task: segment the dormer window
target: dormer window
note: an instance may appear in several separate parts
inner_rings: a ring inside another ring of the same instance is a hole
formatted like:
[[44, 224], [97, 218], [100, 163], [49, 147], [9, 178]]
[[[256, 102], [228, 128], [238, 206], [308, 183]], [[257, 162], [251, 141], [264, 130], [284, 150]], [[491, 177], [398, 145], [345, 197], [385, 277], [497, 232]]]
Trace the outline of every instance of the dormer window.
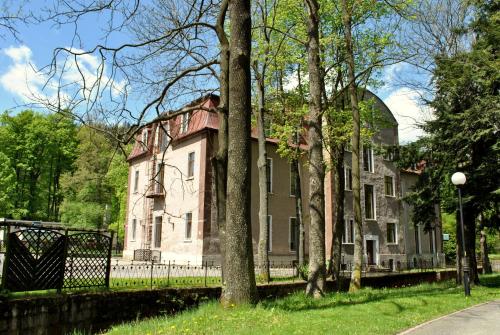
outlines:
[[145, 149], [146, 148], [148, 147], [148, 133], [147, 129], [144, 129], [142, 133], [142, 143]]
[[182, 113], [181, 124], [181, 133], [185, 133], [187, 132], [189, 127], [189, 123], [190, 113], [184, 113], [183, 115]]

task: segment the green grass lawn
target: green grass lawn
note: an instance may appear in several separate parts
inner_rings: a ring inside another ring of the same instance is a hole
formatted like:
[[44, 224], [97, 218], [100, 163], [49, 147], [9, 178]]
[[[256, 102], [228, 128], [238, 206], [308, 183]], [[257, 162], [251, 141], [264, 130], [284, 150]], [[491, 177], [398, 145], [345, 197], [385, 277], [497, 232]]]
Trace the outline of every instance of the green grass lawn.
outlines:
[[500, 254], [490, 254], [489, 256], [490, 260], [500, 260]]
[[107, 334], [273, 334], [392, 334], [434, 318], [486, 301], [500, 299], [500, 274], [486, 275], [481, 278], [484, 285], [472, 287], [472, 297], [465, 299], [462, 287], [457, 287], [452, 281], [436, 284], [424, 284], [412, 287], [379, 290], [366, 288], [355, 294], [341, 293], [332, 293], [319, 300], [310, 299], [302, 293], [297, 293], [282, 299], [263, 301], [255, 307], [247, 306], [224, 309], [215, 302], [207, 303], [199, 308], [171, 317], [160, 317], [113, 327]]

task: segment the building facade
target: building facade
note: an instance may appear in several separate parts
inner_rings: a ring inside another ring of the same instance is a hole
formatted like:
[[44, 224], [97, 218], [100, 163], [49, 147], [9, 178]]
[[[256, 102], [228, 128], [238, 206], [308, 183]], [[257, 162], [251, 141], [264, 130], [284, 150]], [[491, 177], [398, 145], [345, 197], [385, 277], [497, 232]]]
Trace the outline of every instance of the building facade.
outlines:
[[[129, 157], [129, 173], [124, 258], [133, 258], [136, 250], [153, 250], [162, 261], [174, 261], [178, 263], [201, 264], [205, 261], [219, 263], [219, 245], [217, 225], [213, 217], [211, 159], [217, 147], [217, 113], [209, 111], [218, 105], [218, 96], [211, 95], [188, 104], [189, 111], [169, 120], [146, 127], [138, 134], [134, 148]], [[417, 173], [399, 171], [389, 156], [378, 154], [377, 148], [397, 146], [398, 140], [397, 122], [383, 102], [371, 93], [367, 93], [377, 109], [381, 110], [389, 122], [374, 135], [372, 144], [363, 147], [362, 174], [362, 197], [365, 262], [373, 266], [388, 267], [406, 266], [409, 262], [432, 259], [437, 264], [442, 261], [441, 236], [438, 221], [433, 234], [416, 229], [410, 220], [410, 209], [401, 199], [418, 177]], [[267, 138], [269, 211], [269, 242], [270, 259], [276, 261], [293, 261], [296, 257], [297, 247], [296, 239], [294, 181], [288, 159], [278, 156], [276, 140]], [[344, 160], [346, 181], [345, 185], [345, 230], [343, 240], [343, 263], [352, 261], [354, 229], [352, 211], [351, 153], [346, 149]], [[252, 237], [255, 254], [257, 250], [259, 231], [258, 217], [259, 197], [257, 160], [258, 154], [256, 134], [252, 134], [252, 145], [251, 186], [251, 211]], [[300, 164], [301, 185], [303, 197], [303, 218], [305, 225], [306, 254], [308, 237], [308, 178], [306, 158]], [[325, 182], [326, 202], [326, 233], [327, 253], [331, 244], [332, 212], [331, 202], [333, 198], [330, 171]]]

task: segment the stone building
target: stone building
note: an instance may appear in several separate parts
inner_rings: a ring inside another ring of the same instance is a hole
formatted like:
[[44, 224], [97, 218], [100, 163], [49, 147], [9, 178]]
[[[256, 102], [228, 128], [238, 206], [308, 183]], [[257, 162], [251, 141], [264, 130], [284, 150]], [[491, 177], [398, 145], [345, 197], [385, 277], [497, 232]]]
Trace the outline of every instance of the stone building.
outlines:
[[[131, 258], [145, 250], [152, 250], [158, 259], [180, 263], [200, 264], [206, 261], [219, 262], [219, 244], [216, 224], [212, 218], [211, 159], [217, 147], [217, 114], [209, 110], [217, 106], [219, 98], [213, 94], [188, 104], [190, 111], [179, 115], [171, 120], [151, 125], [138, 134], [135, 145], [128, 159], [129, 171], [124, 257]], [[367, 91], [365, 98], [374, 100], [374, 108], [379, 109], [389, 122], [373, 136], [373, 144], [363, 149], [362, 172], [362, 202], [364, 225], [365, 261], [376, 267], [405, 266], [411, 262], [432, 258], [434, 263], [442, 260], [441, 233], [437, 224], [433, 234], [414, 229], [410, 221], [410, 209], [400, 199], [419, 175], [412, 172], [400, 172], [388, 156], [384, 157], [377, 153], [377, 148], [385, 146], [391, 148], [398, 145], [397, 123], [392, 114], [382, 101]], [[269, 184], [269, 223], [270, 259], [274, 261], [293, 261], [296, 257], [295, 200], [292, 190], [294, 186], [289, 162], [276, 153], [277, 141], [269, 137], [267, 141]], [[344, 263], [350, 262], [353, 250], [352, 199], [350, 179], [351, 153], [346, 151], [344, 159], [346, 177], [346, 229], [343, 240]], [[258, 197], [257, 142], [256, 133], [252, 133], [252, 148], [251, 183], [252, 233], [254, 249], [256, 254], [259, 233], [258, 228]], [[305, 157], [300, 163], [301, 184], [303, 197], [303, 218], [306, 229], [306, 253], [308, 236], [308, 177]], [[332, 220], [330, 176], [327, 176], [325, 185], [326, 199], [326, 233], [327, 253], [330, 249]], [[193, 110], [197, 105], [205, 108]], [[308, 149], [304, 142], [302, 149]]]

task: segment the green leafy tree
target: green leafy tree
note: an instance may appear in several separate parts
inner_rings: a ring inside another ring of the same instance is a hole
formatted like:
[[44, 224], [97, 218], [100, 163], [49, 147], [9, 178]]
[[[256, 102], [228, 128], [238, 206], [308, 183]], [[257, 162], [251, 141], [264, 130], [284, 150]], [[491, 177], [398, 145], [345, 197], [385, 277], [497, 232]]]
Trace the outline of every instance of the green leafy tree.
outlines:
[[[456, 189], [451, 183], [450, 178], [454, 171], [463, 171], [467, 177], [467, 182], [462, 188], [464, 213], [465, 251], [468, 257], [472, 280], [478, 282], [476, 258], [476, 228], [480, 218], [485, 218], [485, 223], [498, 227], [498, 219], [500, 194], [499, 189], [500, 172], [498, 168], [500, 153], [500, 143], [498, 134], [500, 121], [499, 97], [500, 75], [495, 69], [500, 68], [500, 61], [498, 55], [500, 20], [498, 13], [499, 5], [495, 2], [484, 2], [477, 5], [477, 16], [471, 28], [476, 35], [476, 39], [469, 51], [460, 52], [450, 56], [441, 56], [436, 59], [436, 68], [434, 72], [435, 97], [430, 104], [434, 108], [435, 119], [427, 123], [424, 128], [430, 134], [425, 144], [420, 149], [420, 157], [425, 157], [427, 162], [425, 179], [416, 186], [410, 201], [414, 207], [416, 222], [428, 223], [430, 219], [428, 209], [438, 200], [447, 213], [456, 213], [457, 232], [459, 232]], [[461, 247], [461, 234], [457, 233], [458, 257], [464, 253]], [[458, 273], [461, 262], [460, 257], [457, 261]]]
[[12, 193], [14, 189], [15, 176], [15, 172], [11, 165], [10, 160], [8, 156], [1, 152], [0, 153], [0, 217], [7, 217], [11, 212], [13, 208]]

